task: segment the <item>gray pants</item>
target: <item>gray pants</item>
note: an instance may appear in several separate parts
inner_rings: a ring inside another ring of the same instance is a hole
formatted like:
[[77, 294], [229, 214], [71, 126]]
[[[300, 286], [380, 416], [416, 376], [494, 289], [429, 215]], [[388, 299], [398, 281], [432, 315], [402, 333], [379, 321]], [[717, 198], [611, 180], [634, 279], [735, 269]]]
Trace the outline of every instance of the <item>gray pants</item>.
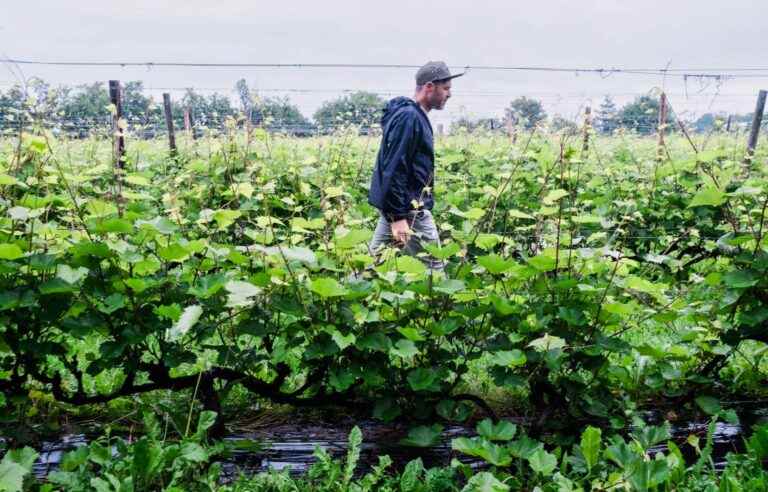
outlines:
[[443, 262], [427, 254], [417, 255], [424, 251], [423, 243], [432, 243], [440, 246], [439, 234], [430, 210], [419, 210], [411, 213], [407, 219], [412, 232], [411, 237], [404, 247], [394, 241], [390, 225], [383, 216], [380, 216], [370, 246], [370, 250], [376, 256], [383, 247], [392, 246], [401, 247], [405, 253], [418, 258], [429, 268], [433, 270], [442, 271], [445, 266]]

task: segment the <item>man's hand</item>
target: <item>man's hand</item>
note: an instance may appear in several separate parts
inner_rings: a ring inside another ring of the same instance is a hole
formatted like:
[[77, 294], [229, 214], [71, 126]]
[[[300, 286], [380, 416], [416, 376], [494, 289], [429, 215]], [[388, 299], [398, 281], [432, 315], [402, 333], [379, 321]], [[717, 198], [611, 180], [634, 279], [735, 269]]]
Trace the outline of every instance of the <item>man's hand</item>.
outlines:
[[395, 241], [404, 245], [408, 242], [412, 233], [408, 223], [407, 219], [401, 219], [390, 224], [391, 230], [392, 235]]

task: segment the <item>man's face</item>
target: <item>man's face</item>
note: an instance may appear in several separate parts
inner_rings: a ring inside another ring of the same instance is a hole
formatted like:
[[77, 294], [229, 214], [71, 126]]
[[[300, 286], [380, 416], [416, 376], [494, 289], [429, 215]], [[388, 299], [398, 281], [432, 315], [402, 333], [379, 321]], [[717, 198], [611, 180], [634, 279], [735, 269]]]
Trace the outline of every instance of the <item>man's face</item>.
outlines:
[[431, 90], [428, 95], [428, 101], [431, 109], [442, 110], [444, 107], [447, 101], [451, 96], [451, 81], [449, 80], [444, 82], [439, 82], [429, 83], [427, 87], [429, 91], [431, 85]]

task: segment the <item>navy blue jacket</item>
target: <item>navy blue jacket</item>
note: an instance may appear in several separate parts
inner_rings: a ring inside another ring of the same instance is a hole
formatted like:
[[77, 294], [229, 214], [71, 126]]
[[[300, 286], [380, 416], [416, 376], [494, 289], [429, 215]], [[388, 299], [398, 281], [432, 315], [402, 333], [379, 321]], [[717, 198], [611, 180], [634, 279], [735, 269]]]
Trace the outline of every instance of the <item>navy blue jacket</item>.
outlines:
[[406, 97], [397, 97], [388, 102], [381, 123], [383, 131], [382, 140], [372, 178], [369, 194], [369, 203], [381, 211], [386, 219], [390, 222], [406, 218], [409, 212], [415, 209], [432, 209], [433, 205], [432, 189], [434, 181], [434, 161], [433, 132], [431, 124], [425, 113], [416, 102]]

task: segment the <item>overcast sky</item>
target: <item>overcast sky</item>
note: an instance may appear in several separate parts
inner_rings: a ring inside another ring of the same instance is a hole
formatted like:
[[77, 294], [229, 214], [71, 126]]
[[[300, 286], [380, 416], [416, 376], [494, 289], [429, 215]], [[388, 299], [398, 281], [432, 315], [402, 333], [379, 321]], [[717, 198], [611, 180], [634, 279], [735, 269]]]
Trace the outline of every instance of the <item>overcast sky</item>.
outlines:
[[[336, 0], [264, 2], [237, 0], [135, 0], [128, 2], [101, 0], [4, 0], [0, 14], [0, 57], [52, 61], [208, 62], [261, 63], [336, 63], [421, 64], [430, 59], [441, 59], [453, 66], [493, 65], [622, 68], [768, 68], [768, 1], [760, 0], [694, 0], [597, 1], [540, 0], [536, 2], [444, 0], [438, 2], [393, 0], [373, 2]], [[669, 77], [614, 74], [605, 78], [595, 74], [473, 71], [454, 82], [454, 97], [443, 112], [431, 115], [435, 122], [446, 122], [462, 113], [474, 116], [500, 115], [510, 100], [521, 95], [542, 99], [549, 113], [574, 117], [585, 104], [598, 105], [604, 94], [612, 94], [620, 104], [663, 84], [675, 109], [697, 115], [710, 110], [752, 112], [757, 89], [768, 87], [768, 70], [763, 77], [716, 81]], [[21, 67], [27, 77], [36, 75], [54, 83], [78, 83], [110, 79], [143, 80], [147, 88], [221, 88], [224, 93], [241, 77], [264, 96], [280, 94], [271, 90], [311, 90], [320, 92], [287, 94], [307, 115], [346, 88], [411, 95], [414, 71], [410, 69], [119, 68]], [[0, 85], [15, 81], [8, 67], [1, 67]]]

